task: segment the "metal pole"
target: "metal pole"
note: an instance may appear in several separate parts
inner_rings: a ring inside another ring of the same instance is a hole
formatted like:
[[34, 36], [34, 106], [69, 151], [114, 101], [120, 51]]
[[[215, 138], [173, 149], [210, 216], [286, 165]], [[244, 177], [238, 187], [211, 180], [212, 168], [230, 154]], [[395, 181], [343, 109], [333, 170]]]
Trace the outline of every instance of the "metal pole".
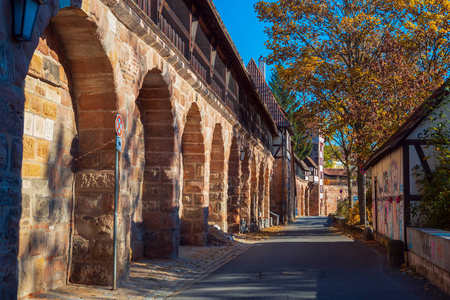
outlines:
[[116, 147], [115, 156], [115, 180], [114, 211], [114, 260], [113, 281], [113, 290], [117, 290], [117, 221], [118, 199], [118, 170], [119, 152]]

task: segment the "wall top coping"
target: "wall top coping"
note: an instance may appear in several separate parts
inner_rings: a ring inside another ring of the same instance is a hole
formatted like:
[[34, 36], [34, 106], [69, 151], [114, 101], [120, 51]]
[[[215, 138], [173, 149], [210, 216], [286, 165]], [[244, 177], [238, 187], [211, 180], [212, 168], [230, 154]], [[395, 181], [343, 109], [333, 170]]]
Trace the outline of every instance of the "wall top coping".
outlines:
[[427, 228], [411, 227], [407, 229], [419, 231], [428, 234], [440, 237], [446, 239], [450, 240], [450, 231], [440, 230], [442, 229]]

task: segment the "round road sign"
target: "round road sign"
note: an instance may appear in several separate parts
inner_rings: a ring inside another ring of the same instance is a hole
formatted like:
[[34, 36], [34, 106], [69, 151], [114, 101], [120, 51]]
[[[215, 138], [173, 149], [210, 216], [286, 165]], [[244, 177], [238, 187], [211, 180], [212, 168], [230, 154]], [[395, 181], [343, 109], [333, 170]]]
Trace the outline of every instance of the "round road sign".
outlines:
[[123, 120], [121, 116], [122, 115], [117, 114], [116, 116], [115, 125], [115, 129], [116, 133], [118, 136], [122, 136], [124, 126], [123, 124]]

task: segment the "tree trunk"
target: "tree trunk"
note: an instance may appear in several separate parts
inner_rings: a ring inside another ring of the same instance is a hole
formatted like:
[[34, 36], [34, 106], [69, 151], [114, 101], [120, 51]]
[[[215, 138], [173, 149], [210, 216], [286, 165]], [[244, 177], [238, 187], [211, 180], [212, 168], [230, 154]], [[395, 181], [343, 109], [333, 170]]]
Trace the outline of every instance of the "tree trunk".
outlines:
[[352, 193], [351, 177], [352, 173], [350, 167], [351, 166], [346, 166], [347, 170], [347, 178], [348, 196], [348, 200], [349, 208], [353, 208]]
[[357, 182], [358, 196], [359, 210], [360, 220], [361, 224], [365, 224], [365, 205], [364, 200], [365, 202], [364, 180], [364, 176], [359, 169], [362, 163], [359, 159], [357, 162], [358, 163]]

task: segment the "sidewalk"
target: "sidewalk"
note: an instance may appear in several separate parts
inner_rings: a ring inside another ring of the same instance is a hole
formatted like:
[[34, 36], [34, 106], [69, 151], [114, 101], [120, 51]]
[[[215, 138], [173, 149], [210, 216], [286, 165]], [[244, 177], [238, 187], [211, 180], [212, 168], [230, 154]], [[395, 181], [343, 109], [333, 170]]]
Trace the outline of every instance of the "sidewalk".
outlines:
[[93, 286], [70, 284], [56, 290], [45, 292], [30, 298], [33, 299], [67, 299], [71, 300], [90, 299], [163, 299], [177, 294], [192, 284], [205, 277], [232, 259], [251, 247], [253, 243], [246, 241], [238, 241], [229, 246], [218, 246], [196, 247], [181, 246], [180, 251], [179, 258], [172, 260], [168, 260], [156, 259], [131, 263], [130, 274], [130, 280], [126, 282], [116, 290], [112, 292], [111, 287]]

